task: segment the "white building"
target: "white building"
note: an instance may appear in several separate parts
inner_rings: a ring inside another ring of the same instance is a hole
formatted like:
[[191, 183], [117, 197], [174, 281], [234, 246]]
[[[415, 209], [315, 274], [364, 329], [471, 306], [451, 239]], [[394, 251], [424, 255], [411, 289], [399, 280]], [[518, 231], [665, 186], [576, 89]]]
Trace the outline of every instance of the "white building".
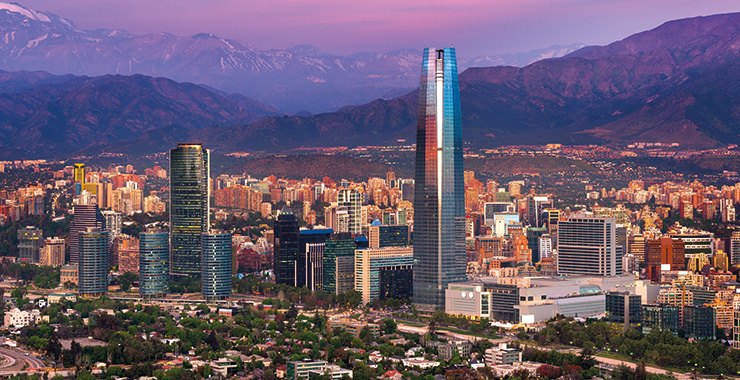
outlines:
[[522, 362], [522, 352], [519, 350], [514, 348], [508, 347], [506, 343], [501, 343], [496, 347], [489, 348], [485, 352], [485, 361], [487, 366], [491, 367], [497, 365], [518, 363]]
[[4, 327], [10, 327], [21, 328], [32, 324], [36, 322], [40, 317], [40, 310], [22, 311], [17, 308], [11, 310], [6, 312], [4, 318]]

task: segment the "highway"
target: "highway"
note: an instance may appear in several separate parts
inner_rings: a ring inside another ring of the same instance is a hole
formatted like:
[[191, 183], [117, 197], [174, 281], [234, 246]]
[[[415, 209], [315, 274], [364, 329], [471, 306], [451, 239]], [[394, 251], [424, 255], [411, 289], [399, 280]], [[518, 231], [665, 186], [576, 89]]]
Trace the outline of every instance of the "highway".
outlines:
[[45, 364], [31, 353], [26, 354], [26, 352], [21, 350], [7, 347], [0, 347], [0, 376], [10, 376], [22, 373], [32, 372], [42, 370], [46, 368]]

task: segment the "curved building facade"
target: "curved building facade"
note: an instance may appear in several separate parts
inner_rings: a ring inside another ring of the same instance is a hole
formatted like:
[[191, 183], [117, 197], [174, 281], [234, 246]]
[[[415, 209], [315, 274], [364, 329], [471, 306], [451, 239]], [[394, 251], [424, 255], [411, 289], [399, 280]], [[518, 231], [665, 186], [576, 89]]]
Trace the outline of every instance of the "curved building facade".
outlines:
[[141, 297], [152, 297], [165, 295], [168, 291], [169, 265], [169, 234], [165, 232], [146, 232], [140, 234], [139, 259], [139, 289]]
[[202, 295], [207, 300], [215, 300], [227, 298], [231, 295], [232, 259], [232, 235], [228, 233], [204, 233], [201, 239], [202, 244], [201, 283]]
[[201, 250], [201, 235], [207, 232], [209, 227], [209, 210], [210, 206], [209, 185], [209, 150], [203, 148], [202, 144], [178, 144], [178, 147], [170, 151], [170, 219], [171, 251], [170, 271], [174, 274], [196, 275], [200, 273]]
[[420, 88], [417, 133], [414, 206], [414, 237], [413, 302], [422, 310], [444, 309], [444, 296], [448, 283], [466, 281], [465, 224], [463, 165], [460, 98], [455, 48], [436, 49], [427, 47], [424, 51]]
[[96, 296], [106, 294], [108, 287], [108, 277], [110, 266], [109, 237], [109, 232], [96, 228], [88, 228], [87, 231], [78, 233], [78, 246], [79, 250], [78, 265], [78, 293], [81, 295]]

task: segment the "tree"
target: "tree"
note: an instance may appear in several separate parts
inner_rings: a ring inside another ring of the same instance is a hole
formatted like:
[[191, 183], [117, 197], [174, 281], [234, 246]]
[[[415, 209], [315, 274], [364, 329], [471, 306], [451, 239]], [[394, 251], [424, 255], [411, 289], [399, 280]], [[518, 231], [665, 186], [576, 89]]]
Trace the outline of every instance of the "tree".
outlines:
[[122, 291], [127, 292], [131, 289], [133, 283], [138, 280], [138, 275], [134, 273], [130, 272], [126, 272], [117, 277], [117, 279]]
[[562, 370], [557, 366], [546, 364], [544, 364], [537, 368], [536, 372], [537, 376], [544, 378], [553, 379], [559, 378], [562, 374]]
[[214, 330], [211, 330], [211, 331], [206, 340], [206, 343], [211, 346], [212, 350], [217, 351], [220, 349], [220, 345], [217, 337]]
[[383, 320], [383, 329], [384, 333], [388, 334], [392, 334], [396, 333], [397, 329], [397, 323], [392, 319], [388, 318]]
[[49, 356], [54, 358], [54, 360], [58, 360], [60, 358], [62, 351], [62, 346], [57, 337], [56, 334], [52, 334], [51, 338], [48, 341], [46, 348], [46, 352]]

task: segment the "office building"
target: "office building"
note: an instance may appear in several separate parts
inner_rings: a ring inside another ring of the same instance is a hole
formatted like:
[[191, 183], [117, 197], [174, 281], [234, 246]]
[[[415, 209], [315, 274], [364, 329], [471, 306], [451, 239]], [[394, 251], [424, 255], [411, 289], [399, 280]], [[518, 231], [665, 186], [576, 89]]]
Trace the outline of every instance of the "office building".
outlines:
[[667, 331], [677, 334], [680, 327], [680, 306], [664, 304], [644, 304], [642, 311], [642, 327], [643, 333], [647, 334], [654, 329], [658, 330]]
[[171, 256], [170, 265], [170, 273], [184, 275], [198, 275], [201, 271], [201, 236], [208, 231], [210, 223], [210, 194], [209, 190], [210, 166], [210, 152], [200, 144], [178, 144], [177, 148], [170, 150], [170, 231], [171, 243], [170, 252]]
[[642, 309], [641, 296], [637, 294], [631, 294], [628, 292], [609, 292], [606, 294], [605, 303], [607, 317], [610, 322], [620, 323], [625, 325], [625, 328], [631, 325], [636, 325], [641, 323]]
[[676, 239], [672, 239], [669, 235], [658, 239], [652, 239], [647, 241], [645, 256], [646, 269], [648, 278], [656, 282], [660, 281], [661, 272], [663, 269], [670, 270], [683, 270], [686, 268], [685, 261], [686, 254], [684, 241]]
[[211, 233], [204, 233], [201, 238], [202, 247], [201, 264], [201, 290], [203, 297], [207, 300], [216, 300], [228, 298], [231, 294], [232, 282], [232, 235], [229, 233], [223, 233], [213, 232]]
[[565, 221], [560, 221], [558, 229], [558, 252], [557, 259], [558, 273], [572, 275], [588, 275], [611, 276], [621, 275], [617, 264], [616, 227], [614, 218], [604, 217], [594, 217], [582, 215], [572, 217]]
[[291, 210], [287, 208], [283, 208], [279, 213], [277, 219], [274, 223], [274, 242], [273, 246], [274, 256], [274, 275], [277, 283], [297, 286], [296, 269], [296, 262], [299, 250], [299, 227], [297, 219]]
[[634, 256], [639, 263], [645, 263], [646, 241], [644, 236], [639, 234], [635, 234], [629, 236], [628, 243], [628, 252]]
[[69, 241], [70, 245], [70, 262], [75, 263], [78, 261], [79, 253], [78, 245], [79, 241], [79, 234], [85, 231], [89, 228], [94, 228], [105, 229], [105, 220], [97, 205], [98, 204], [75, 204], [73, 207], [73, 218], [70, 227]]
[[139, 291], [142, 297], [151, 297], [162, 296], [166, 294], [168, 290], [169, 268], [169, 233], [155, 230], [140, 233], [139, 238]]
[[709, 339], [714, 340], [716, 337], [716, 312], [714, 308], [702, 306], [694, 306], [692, 305], [683, 307], [683, 329], [687, 337], [697, 339]]
[[354, 253], [356, 246], [354, 240], [350, 238], [345, 238], [337, 236], [331, 238], [325, 242], [323, 261], [323, 291], [337, 295], [354, 289]]
[[[340, 189], [337, 194], [337, 203], [338, 209], [345, 211], [347, 227], [346, 231], [343, 229], [337, 229], [337, 232], [348, 232], [354, 234], [361, 234], [363, 225], [367, 222], [362, 217], [362, 213], [363, 195], [355, 189]], [[340, 225], [344, 223], [339, 222]]]
[[549, 259], [553, 257], [553, 244], [551, 235], [547, 234], [544, 234], [539, 237], [538, 242], [540, 260], [547, 258]]
[[692, 254], [703, 253], [711, 256], [715, 253], [714, 248], [714, 234], [710, 232], [688, 230], [686, 231], [682, 229], [681, 231], [669, 233], [670, 237], [676, 240], [680, 240], [684, 242], [685, 250], [685, 254]]
[[740, 231], [735, 231], [731, 233], [730, 246], [730, 260], [732, 265], [740, 264]]
[[311, 229], [303, 228], [299, 229], [299, 248], [296, 260], [296, 286], [310, 288], [312, 291], [321, 290], [323, 286], [323, 257], [325, 249], [325, 242], [333, 232], [333, 229], [317, 226]]
[[422, 75], [419, 94], [419, 106], [417, 132], [414, 210], [414, 302], [419, 309], [429, 310], [442, 309], [445, 303], [444, 294], [449, 283], [464, 281], [466, 277], [465, 220], [461, 118], [459, 88], [455, 48], [436, 49], [426, 48], [422, 62]]
[[108, 284], [108, 278], [110, 266], [109, 239], [109, 232], [98, 228], [88, 228], [87, 230], [78, 234], [78, 245], [79, 249], [78, 266], [78, 291], [80, 295], [95, 296], [103, 295], [107, 292]]
[[18, 245], [18, 260], [22, 262], [33, 263], [38, 263], [39, 259], [43, 236], [43, 231], [33, 226], [28, 226], [17, 231]]
[[322, 373], [329, 365], [328, 362], [321, 360], [315, 360], [306, 359], [301, 361], [291, 361], [286, 364], [286, 380], [308, 380], [310, 376], [309, 372], [314, 371], [318, 371]]
[[65, 260], [65, 251], [66, 247], [65, 240], [61, 238], [45, 238], [43, 247], [41, 249], [40, 257], [39, 261], [40, 265], [49, 266], [60, 266], [64, 264]]
[[544, 210], [547, 209], [552, 208], [553, 205], [551, 200], [546, 196], [528, 196], [526, 199], [527, 221], [530, 226], [537, 227], [543, 227], [545, 224], [545, 219]]
[[377, 220], [371, 224], [368, 231], [369, 247], [372, 248], [382, 248], [396, 246], [396, 247], [409, 245], [409, 228], [405, 225], [381, 225]]
[[498, 365], [508, 365], [522, 362], [522, 351], [512, 347], [508, 347], [507, 343], [501, 343], [497, 346], [485, 350], [485, 364], [490, 367]]
[[494, 222], [494, 216], [499, 213], [514, 213], [515, 211], [514, 204], [510, 202], [485, 202], [484, 205], [484, 224], [489, 226], [493, 226]]
[[531, 263], [537, 263], [541, 260], [542, 256], [540, 250], [540, 238], [547, 233], [547, 229], [544, 227], [530, 227], [526, 229], [526, 238], [528, 245], [528, 247], [531, 251]]
[[[380, 299], [381, 293], [381, 278], [385, 278], [386, 281], [391, 280], [394, 273], [388, 273], [394, 271], [399, 271], [399, 277], [413, 268], [414, 262], [413, 251], [411, 247], [386, 247], [388, 248], [370, 249], [357, 249], [355, 252], [355, 290], [362, 294], [362, 299], [364, 304]], [[384, 297], [389, 298], [402, 298], [404, 295], [389, 294], [385, 294]], [[385, 289], [389, 289], [389, 285], [385, 285]]]

